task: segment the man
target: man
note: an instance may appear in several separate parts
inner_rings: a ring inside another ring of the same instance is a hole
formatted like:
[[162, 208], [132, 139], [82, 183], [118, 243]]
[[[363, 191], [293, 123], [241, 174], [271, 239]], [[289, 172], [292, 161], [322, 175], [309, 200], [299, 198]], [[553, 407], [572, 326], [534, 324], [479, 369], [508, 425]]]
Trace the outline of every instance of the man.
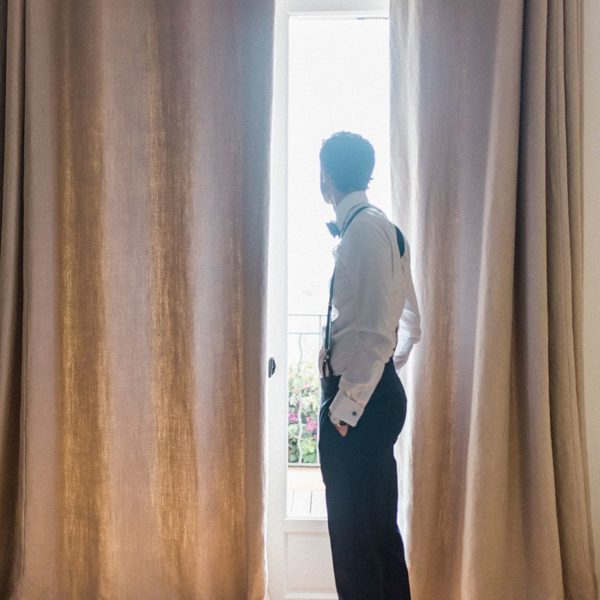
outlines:
[[396, 370], [406, 363], [412, 347], [420, 338], [420, 317], [411, 275], [409, 246], [401, 233], [380, 210], [369, 204], [366, 194], [374, 166], [374, 149], [368, 141], [357, 134], [340, 131], [324, 142], [320, 152], [322, 195], [334, 207], [336, 220], [327, 226], [342, 239], [334, 251], [335, 269], [331, 284], [325, 341], [319, 355], [322, 391], [319, 445], [322, 475], [325, 484], [328, 522], [336, 585], [340, 600], [406, 600], [411, 597], [402, 539], [397, 524], [397, 472], [393, 449], [406, 418], [406, 396]]

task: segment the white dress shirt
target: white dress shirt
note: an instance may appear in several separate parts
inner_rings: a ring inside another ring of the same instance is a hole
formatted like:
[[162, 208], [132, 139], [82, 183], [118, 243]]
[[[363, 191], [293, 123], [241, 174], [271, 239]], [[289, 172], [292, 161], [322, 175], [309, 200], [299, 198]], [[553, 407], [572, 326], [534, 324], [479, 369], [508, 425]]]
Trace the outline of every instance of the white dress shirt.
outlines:
[[[385, 364], [393, 354], [396, 370], [400, 369], [407, 361], [413, 345], [421, 339], [420, 316], [410, 268], [410, 249], [405, 237], [405, 252], [401, 258], [394, 226], [380, 210], [372, 207], [357, 214], [333, 252], [336, 266], [333, 294], [334, 315], [331, 332], [331, 366], [335, 375], [340, 375], [339, 389], [330, 407], [332, 415], [355, 427], [382, 375]], [[365, 191], [356, 191], [345, 196], [335, 208], [337, 226], [342, 230], [348, 218], [361, 206], [370, 206]], [[323, 367], [324, 347], [320, 349], [319, 368]]]

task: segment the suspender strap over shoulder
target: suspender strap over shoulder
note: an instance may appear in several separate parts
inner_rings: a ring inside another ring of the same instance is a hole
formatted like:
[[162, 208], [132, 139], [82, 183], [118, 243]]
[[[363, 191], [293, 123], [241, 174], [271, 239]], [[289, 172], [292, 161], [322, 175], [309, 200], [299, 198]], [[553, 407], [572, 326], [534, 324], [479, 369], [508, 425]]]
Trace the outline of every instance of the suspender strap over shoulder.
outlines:
[[[327, 320], [324, 344], [325, 351], [323, 368], [322, 371], [324, 375], [329, 376], [333, 375], [333, 370], [330, 363], [331, 355], [331, 336], [332, 318], [333, 296], [333, 292], [335, 277], [335, 267], [330, 282], [329, 299], [327, 313]], [[340, 234], [340, 238], [342, 238], [352, 222], [359, 213], [370, 207], [369, 205], [365, 206], [362, 206], [355, 211], [346, 222]]]
[[405, 252], [405, 243], [404, 238], [399, 228], [395, 225], [394, 226], [395, 228], [397, 241], [400, 253], [400, 256], [403, 257]]

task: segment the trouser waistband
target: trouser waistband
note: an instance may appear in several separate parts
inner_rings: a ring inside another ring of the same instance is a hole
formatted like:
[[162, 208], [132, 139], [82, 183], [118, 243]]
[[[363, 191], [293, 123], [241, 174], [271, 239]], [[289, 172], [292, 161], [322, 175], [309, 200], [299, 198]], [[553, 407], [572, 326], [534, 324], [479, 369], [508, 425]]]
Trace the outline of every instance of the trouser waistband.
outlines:
[[[336, 393], [339, 387], [340, 375], [333, 375], [329, 376], [321, 377], [321, 388], [324, 395], [328, 396]], [[395, 367], [392, 356], [385, 365], [379, 384], [387, 379], [391, 376], [396, 376], [396, 372]]]

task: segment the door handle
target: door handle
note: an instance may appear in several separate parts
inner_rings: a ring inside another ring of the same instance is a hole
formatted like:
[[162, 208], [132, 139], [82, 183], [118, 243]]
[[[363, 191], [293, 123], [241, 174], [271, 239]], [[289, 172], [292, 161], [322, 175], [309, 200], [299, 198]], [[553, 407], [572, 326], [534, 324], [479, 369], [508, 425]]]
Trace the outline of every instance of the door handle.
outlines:
[[270, 357], [268, 361], [268, 377], [270, 378], [275, 373], [276, 369], [276, 363], [274, 358]]

